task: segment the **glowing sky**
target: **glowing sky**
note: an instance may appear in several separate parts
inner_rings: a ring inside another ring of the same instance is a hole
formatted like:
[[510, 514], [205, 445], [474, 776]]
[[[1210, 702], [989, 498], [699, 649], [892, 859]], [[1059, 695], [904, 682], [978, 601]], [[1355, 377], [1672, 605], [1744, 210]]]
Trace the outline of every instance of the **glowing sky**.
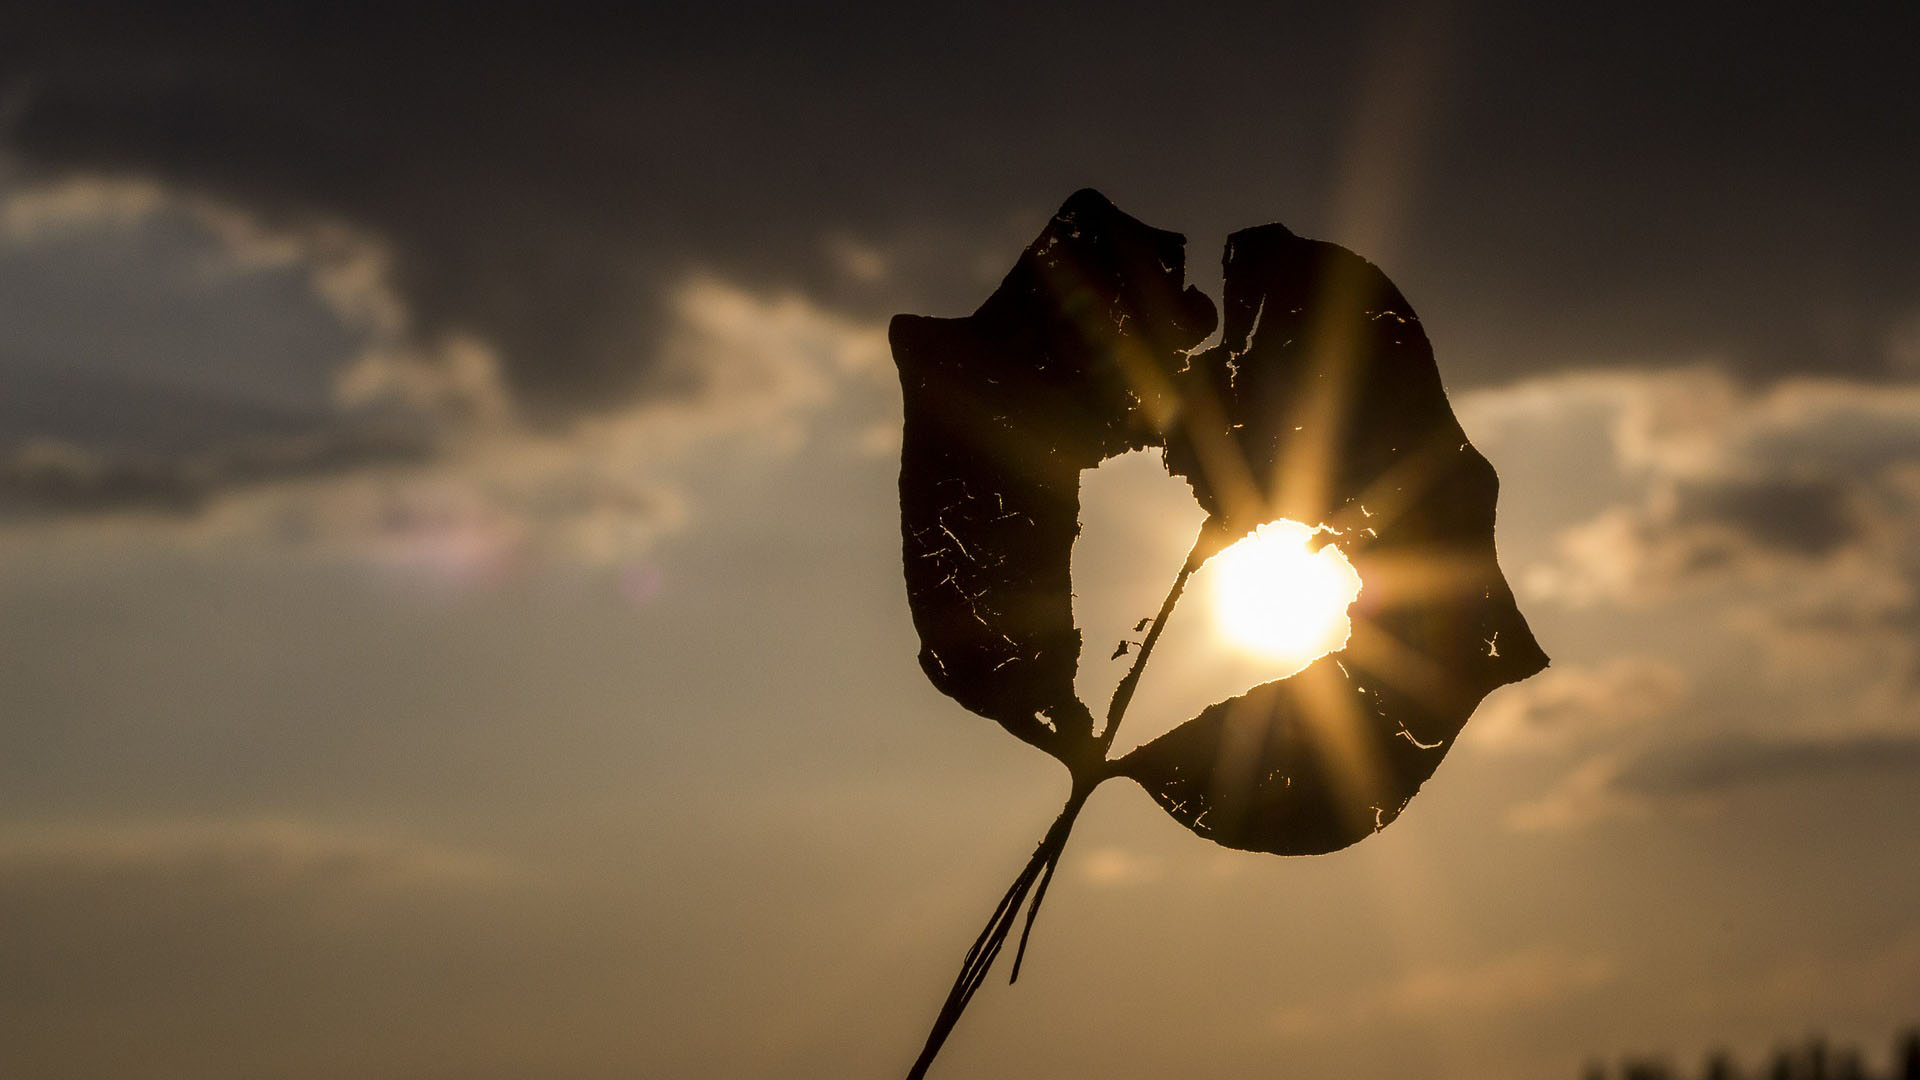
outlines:
[[[1273, 219], [1373, 257], [1421, 312], [1465, 430], [1501, 472], [1500, 558], [1554, 667], [1490, 698], [1438, 773], [1390, 829], [1338, 855], [1290, 860], [1224, 851], [1187, 834], [1131, 787], [1103, 787], [1079, 820], [1017, 987], [991, 982], [968, 1011], [935, 1076], [1572, 1078], [1588, 1057], [1763, 1049], [1815, 1029], [1880, 1048], [1920, 1005], [1920, 212], [1920, 26], [1912, 12], [1786, 18], [1430, 5], [1400, 17], [1255, 9], [1180, 16], [1025, 4], [1018, 13], [718, 9], [590, 26], [500, 14], [363, 14], [335, 5], [115, 15], [49, 3], [10, 16], [0, 49], [0, 1051], [21, 1077], [885, 1077], [910, 1062], [963, 948], [1065, 794], [1056, 765], [933, 692], [918, 671], [897, 560], [898, 391], [883, 335], [889, 313], [969, 311], [1068, 192], [1092, 183], [1148, 223], [1188, 233], [1190, 278], [1212, 292], [1227, 229]], [[1196, 528], [1192, 499], [1143, 455], [1092, 474], [1075, 590], [1092, 646], [1079, 685], [1096, 702], [1124, 669], [1111, 646], [1158, 603]], [[1246, 653], [1222, 648], [1194, 607], [1177, 611], [1121, 735], [1124, 749], [1263, 675]]]

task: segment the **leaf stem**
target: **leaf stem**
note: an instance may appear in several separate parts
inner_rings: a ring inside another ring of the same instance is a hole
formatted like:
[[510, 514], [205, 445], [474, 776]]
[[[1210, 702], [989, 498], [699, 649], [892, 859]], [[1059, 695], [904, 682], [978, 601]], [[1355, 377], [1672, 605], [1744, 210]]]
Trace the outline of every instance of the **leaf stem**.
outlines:
[[1146, 662], [1190, 576], [1202, 561], [1207, 532], [1204, 525], [1126, 675], [1116, 687], [1094, 757], [1070, 766], [1074, 784], [1066, 804], [1022, 870], [1005, 893], [969, 951], [919, 1055], [907, 1075], [907, 1080], [922, 1080], [1009, 937], [1029, 892], [1033, 893], [1019, 941], [1009, 982], [1016, 982], [1034, 922], [1077, 815], [1094, 788], [1111, 775], [1111, 763], [1104, 760], [1135, 691]]
[[979, 986], [983, 983], [1019, 915], [1020, 907], [1037, 880], [1040, 887], [1028, 914], [1012, 974], [1016, 979], [1032, 922], [1074, 822], [1093, 786], [1077, 781], [1069, 799], [1023, 869], [1004, 894], [994, 912], [968, 952], [961, 969], [931, 1029], [922, 1051], [907, 1075], [907, 1080], [921, 1080]]
[[1099, 753], [1103, 757], [1114, 741], [1119, 724], [1131, 702], [1147, 661], [1191, 575], [1203, 560], [1202, 553], [1207, 535], [1207, 525], [1203, 526], [1139, 649], [1129, 670], [1116, 687], [1107, 713], [1106, 724], [1099, 738]]

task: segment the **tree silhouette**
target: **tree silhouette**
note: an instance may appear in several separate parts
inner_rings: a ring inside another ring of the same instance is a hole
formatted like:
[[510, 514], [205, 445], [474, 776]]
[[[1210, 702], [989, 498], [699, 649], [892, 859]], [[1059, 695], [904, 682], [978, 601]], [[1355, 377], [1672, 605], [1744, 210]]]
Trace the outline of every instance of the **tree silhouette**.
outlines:
[[[1747, 1075], [1775, 1080], [1873, 1080], [1858, 1052], [1850, 1047], [1832, 1051], [1824, 1038], [1816, 1036], [1797, 1047], [1785, 1047], [1776, 1052], [1764, 1070], [1749, 1074], [1742, 1073], [1728, 1053], [1719, 1050], [1710, 1055], [1700, 1076], [1705, 1080], [1738, 1080]], [[1920, 1080], [1920, 1028], [1906, 1033], [1895, 1047], [1892, 1067], [1885, 1080]], [[1629, 1061], [1622, 1064], [1618, 1075], [1623, 1080], [1675, 1080], [1677, 1074], [1666, 1065], [1656, 1061]], [[1605, 1066], [1595, 1063], [1583, 1070], [1583, 1080], [1609, 1080]]]

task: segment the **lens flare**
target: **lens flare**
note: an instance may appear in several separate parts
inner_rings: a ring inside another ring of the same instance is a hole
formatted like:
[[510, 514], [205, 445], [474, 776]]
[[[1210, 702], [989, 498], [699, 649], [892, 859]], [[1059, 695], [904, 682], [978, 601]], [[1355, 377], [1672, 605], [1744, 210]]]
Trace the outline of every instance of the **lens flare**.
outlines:
[[1345, 645], [1352, 629], [1347, 610], [1361, 592], [1361, 578], [1340, 549], [1328, 543], [1313, 552], [1309, 545], [1320, 529], [1285, 519], [1260, 526], [1256, 531], [1214, 556], [1212, 601], [1221, 634], [1236, 648], [1299, 666]]

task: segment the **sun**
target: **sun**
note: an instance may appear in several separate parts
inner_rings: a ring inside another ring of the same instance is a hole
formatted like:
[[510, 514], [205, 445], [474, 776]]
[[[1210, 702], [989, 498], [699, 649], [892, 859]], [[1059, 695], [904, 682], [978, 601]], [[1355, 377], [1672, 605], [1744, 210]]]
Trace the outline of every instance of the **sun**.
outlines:
[[1358, 597], [1362, 586], [1359, 574], [1339, 548], [1327, 543], [1314, 552], [1308, 544], [1322, 530], [1283, 518], [1262, 526], [1213, 557], [1212, 605], [1222, 636], [1237, 649], [1303, 667], [1318, 656], [1344, 647], [1352, 628], [1347, 609]]

